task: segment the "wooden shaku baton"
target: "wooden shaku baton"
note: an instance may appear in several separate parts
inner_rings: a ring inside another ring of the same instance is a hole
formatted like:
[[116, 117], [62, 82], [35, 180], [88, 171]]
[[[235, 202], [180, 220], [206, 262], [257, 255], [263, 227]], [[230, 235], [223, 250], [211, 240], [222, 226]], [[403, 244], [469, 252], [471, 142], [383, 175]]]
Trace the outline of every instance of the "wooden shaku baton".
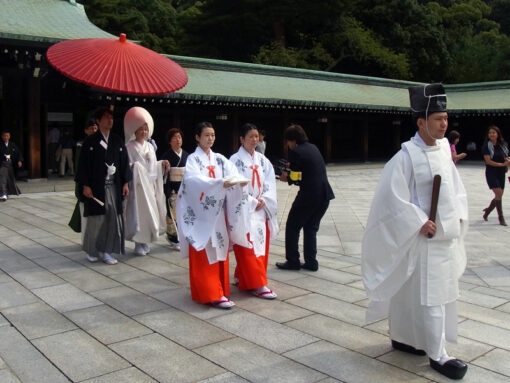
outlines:
[[[432, 195], [430, 212], [429, 219], [430, 221], [435, 222], [437, 213], [438, 200], [439, 196], [441, 181], [441, 177], [438, 173], [437, 175], [435, 175], [433, 180]], [[432, 238], [433, 236], [432, 234], [428, 234], [428, 238]]]

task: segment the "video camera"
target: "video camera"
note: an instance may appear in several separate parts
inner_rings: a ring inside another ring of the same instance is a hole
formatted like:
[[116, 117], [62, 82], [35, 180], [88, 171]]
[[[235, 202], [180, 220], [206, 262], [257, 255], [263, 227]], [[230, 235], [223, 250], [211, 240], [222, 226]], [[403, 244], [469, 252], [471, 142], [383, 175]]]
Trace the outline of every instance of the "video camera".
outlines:
[[285, 159], [276, 159], [273, 165], [275, 172], [276, 179], [280, 179], [283, 172], [287, 174], [287, 180], [289, 184], [299, 185], [302, 176], [302, 172], [292, 171], [289, 167], [289, 162]]
[[288, 174], [290, 173], [290, 168], [287, 166], [289, 165], [287, 161], [288, 160], [281, 158], [283, 159], [276, 159], [274, 163], [273, 164], [274, 169], [276, 178], [280, 179], [281, 174], [284, 172]]

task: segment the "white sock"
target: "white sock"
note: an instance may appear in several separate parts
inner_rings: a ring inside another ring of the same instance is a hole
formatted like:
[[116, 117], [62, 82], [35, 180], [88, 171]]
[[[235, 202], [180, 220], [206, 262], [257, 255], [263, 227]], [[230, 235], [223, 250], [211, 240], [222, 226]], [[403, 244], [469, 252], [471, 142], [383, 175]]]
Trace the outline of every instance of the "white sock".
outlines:
[[258, 293], [262, 293], [271, 291], [267, 286], [264, 286], [260, 287], [254, 290]]
[[450, 357], [446, 351], [447, 350], [443, 347], [442, 353], [440, 357], [437, 361], [440, 365], [445, 365], [443, 364], [450, 360], [455, 359], [454, 357]]

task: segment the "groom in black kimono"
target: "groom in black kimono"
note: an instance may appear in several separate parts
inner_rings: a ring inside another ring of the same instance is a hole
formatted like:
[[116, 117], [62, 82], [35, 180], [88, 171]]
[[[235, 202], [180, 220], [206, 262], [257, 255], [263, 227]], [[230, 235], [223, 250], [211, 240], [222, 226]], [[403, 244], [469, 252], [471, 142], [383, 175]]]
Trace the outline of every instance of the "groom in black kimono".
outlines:
[[97, 132], [87, 137], [83, 144], [77, 174], [75, 180], [78, 184], [83, 185], [83, 193], [85, 197], [84, 215], [88, 220], [83, 242], [83, 250], [88, 254], [87, 259], [91, 262], [95, 262], [100, 259], [107, 264], [116, 264], [117, 261], [113, 254], [124, 254], [124, 223], [122, 213], [122, 199], [127, 197], [129, 193], [128, 182], [133, 178], [126, 149], [123, 140], [117, 135], [111, 132], [113, 125], [113, 116], [111, 111], [105, 107], [97, 110], [94, 116], [99, 128]]

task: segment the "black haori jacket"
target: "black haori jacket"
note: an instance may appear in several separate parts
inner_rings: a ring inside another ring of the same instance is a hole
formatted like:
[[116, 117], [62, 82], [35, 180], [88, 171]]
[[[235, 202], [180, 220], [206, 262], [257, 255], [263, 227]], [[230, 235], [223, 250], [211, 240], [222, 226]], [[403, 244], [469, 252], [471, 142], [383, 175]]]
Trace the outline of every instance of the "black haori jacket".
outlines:
[[7, 147], [4, 142], [0, 140], [0, 163], [2, 163], [5, 159], [5, 155], [10, 155], [10, 160], [13, 167], [14, 171], [16, 171], [18, 167], [18, 162], [23, 162], [23, 156], [15, 144], [10, 141], [9, 142]]
[[[107, 144], [102, 134], [99, 130], [85, 139], [82, 147], [78, 169], [75, 179], [75, 181], [81, 185], [89, 186], [92, 190], [94, 197], [105, 203], [105, 178], [107, 174], [107, 165], [114, 165], [116, 169], [114, 180], [116, 192], [116, 196], [117, 212], [122, 213], [122, 186], [132, 179], [132, 173], [129, 165], [129, 161], [127, 151], [122, 139], [118, 136], [110, 132]], [[105, 215], [105, 209], [92, 199], [85, 198], [85, 207], [84, 216], [99, 215]]]

